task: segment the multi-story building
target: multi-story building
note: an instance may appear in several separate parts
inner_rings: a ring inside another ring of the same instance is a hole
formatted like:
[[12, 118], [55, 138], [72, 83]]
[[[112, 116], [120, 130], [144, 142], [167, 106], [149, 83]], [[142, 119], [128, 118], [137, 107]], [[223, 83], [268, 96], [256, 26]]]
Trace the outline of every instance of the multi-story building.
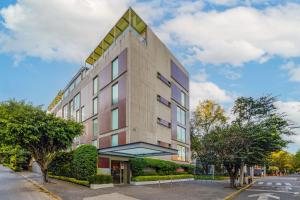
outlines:
[[86, 66], [81, 68], [65, 88], [61, 91], [49, 107], [49, 111], [66, 119], [73, 119], [84, 124], [85, 128], [83, 135], [75, 139], [73, 147], [86, 143], [93, 144], [99, 149], [98, 170], [102, 173], [112, 173], [115, 182], [124, 183], [129, 182], [130, 176], [128, 161], [129, 157], [154, 157], [160, 159], [189, 163], [190, 159], [189, 110], [189, 74], [167, 48], [139, 16], [130, 7], [94, 50], [86, 60]]

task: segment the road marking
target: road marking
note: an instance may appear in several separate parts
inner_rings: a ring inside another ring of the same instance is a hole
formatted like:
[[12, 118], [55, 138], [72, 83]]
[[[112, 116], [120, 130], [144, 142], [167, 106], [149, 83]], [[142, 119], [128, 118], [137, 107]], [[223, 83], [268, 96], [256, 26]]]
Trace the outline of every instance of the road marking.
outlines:
[[283, 183], [278, 183], [280, 182], [276, 183], [276, 185], [281, 186], [282, 184]]
[[267, 192], [278, 193], [282, 193], [293, 194], [297, 195], [300, 193], [298, 192], [291, 192], [287, 191], [273, 190], [269, 190], [255, 189], [247, 189], [247, 191], [260, 192]]
[[247, 196], [251, 198], [252, 197], [258, 197], [257, 200], [268, 200], [270, 198], [277, 199], [279, 200], [280, 198], [280, 197], [273, 195], [275, 194], [269, 193], [258, 193], [260, 194], [255, 194], [249, 195]]
[[283, 183], [287, 186], [291, 186], [291, 183]]
[[272, 185], [272, 182], [267, 182], [267, 185]]
[[258, 182], [259, 185], [261, 185], [265, 182]]

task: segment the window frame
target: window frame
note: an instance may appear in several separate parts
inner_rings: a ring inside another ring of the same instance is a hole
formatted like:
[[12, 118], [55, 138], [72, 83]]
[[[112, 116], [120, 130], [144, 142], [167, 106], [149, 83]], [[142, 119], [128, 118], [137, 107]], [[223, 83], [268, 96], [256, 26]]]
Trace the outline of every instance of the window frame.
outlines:
[[[112, 62], [111, 67], [112, 65], [111, 70], [112, 68], [111, 73], [112, 80], [114, 80], [118, 77], [119, 73], [119, 60], [117, 56]], [[115, 66], [114, 63], [117, 62], [117, 63]]]
[[93, 95], [96, 95], [98, 91], [98, 84], [99, 80], [98, 82], [98, 76], [95, 76], [93, 79]]
[[182, 91], [180, 91], [180, 101], [181, 105], [185, 107], [186, 101], [186, 94]]
[[[93, 127], [93, 136], [97, 136], [95, 135], [99, 134], [99, 125], [98, 118], [94, 118], [92, 121]], [[97, 127], [95, 130], [95, 123], [96, 122]]]
[[[111, 145], [112, 147], [120, 145], [119, 144], [119, 139], [118, 134], [113, 134], [111, 137]], [[114, 144], [113, 142], [115, 137], [116, 139], [116, 143]]]
[[177, 122], [178, 122], [183, 125], [186, 125], [186, 111], [180, 107], [178, 105], [176, 109], [176, 114]]
[[186, 161], [186, 150], [185, 146], [179, 145], [177, 143], [177, 149], [178, 153], [177, 156], [177, 160], [182, 161]]
[[[113, 85], [112, 86], [112, 90], [111, 88], [112, 92], [112, 105], [114, 105], [118, 103], [119, 101], [119, 86], [118, 88], [119, 84], [118, 82]], [[116, 96], [116, 100], [114, 97], [114, 88], [117, 87]]]
[[93, 98], [93, 115], [96, 115], [98, 112], [98, 97], [94, 97], [96, 98]]
[[[112, 110], [111, 113], [111, 120], [112, 118], [111, 123], [111, 130], [117, 130], [119, 127], [119, 108], [116, 108]], [[114, 115], [115, 111], [117, 113], [116, 115], [117, 119], [118, 120], [114, 121], [115, 117], [114, 119]]]
[[184, 127], [177, 125], [176, 130], [177, 140], [184, 143], [186, 142], [186, 129]]

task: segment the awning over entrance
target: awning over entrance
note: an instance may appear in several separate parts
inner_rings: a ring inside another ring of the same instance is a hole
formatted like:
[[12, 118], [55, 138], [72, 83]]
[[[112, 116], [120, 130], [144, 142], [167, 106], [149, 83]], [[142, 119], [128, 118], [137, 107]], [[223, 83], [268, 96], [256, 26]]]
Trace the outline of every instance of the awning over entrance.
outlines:
[[119, 146], [106, 148], [100, 149], [98, 151], [100, 155], [111, 155], [129, 157], [145, 157], [156, 156], [173, 155], [177, 155], [177, 151], [176, 149], [168, 148], [157, 145], [147, 143], [143, 142], [136, 142], [138, 143], [134, 143], [122, 145]]

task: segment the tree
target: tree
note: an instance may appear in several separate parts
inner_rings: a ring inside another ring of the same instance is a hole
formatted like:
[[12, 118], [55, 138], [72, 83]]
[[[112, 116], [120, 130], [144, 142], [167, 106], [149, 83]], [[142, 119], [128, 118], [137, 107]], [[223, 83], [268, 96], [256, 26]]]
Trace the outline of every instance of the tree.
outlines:
[[81, 134], [83, 127], [83, 125], [77, 122], [56, 117], [52, 114], [49, 114], [42, 110], [40, 106], [36, 107], [23, 101], [10, 100], [5, 102], [0, 103], [0, 141], [1, 141], [8, 145], [18, 145], [24, 149], [29, 151], [40, 167], [43, 175], [43, 181], [48, 183], [48, 178], [47, 174], [48, 170], [48, 166], [57, 153], [62, 150], [66, 150], [72, 143], [73, 139]]
[[200, 160], [204, 170], [205, 174], [207, 174], [209, 169], [209, 165], [214, 163], [215, 159], [214, 156], [210, 152], [206, 151], [206, 144], [203, 139], [204, 136], [208, 134], [213, 129], [218, 126], [225, 125], [227, 118], [225, 115], [224, 109], [218, 104], [211, 100], [206, 100], [201, 102], [197, 105], [196, 109], [193, 113], [193, 118], [191, 121], [191, 141], [192, 157]]
[[285, 173], [289, 172], [294, 169], [293, 157], [294, 156], [286, 151], [280, 150], [281, 151], [274, 152], [273, 151], [269, 157], [268, 156], [268, 161], [269, 165], [277, 167], [278, 169], [281, 173]]
[[295, 170], [298, 172], [300, 172], [300, 150], [298, 150], [295, 155], [293, 159]]

